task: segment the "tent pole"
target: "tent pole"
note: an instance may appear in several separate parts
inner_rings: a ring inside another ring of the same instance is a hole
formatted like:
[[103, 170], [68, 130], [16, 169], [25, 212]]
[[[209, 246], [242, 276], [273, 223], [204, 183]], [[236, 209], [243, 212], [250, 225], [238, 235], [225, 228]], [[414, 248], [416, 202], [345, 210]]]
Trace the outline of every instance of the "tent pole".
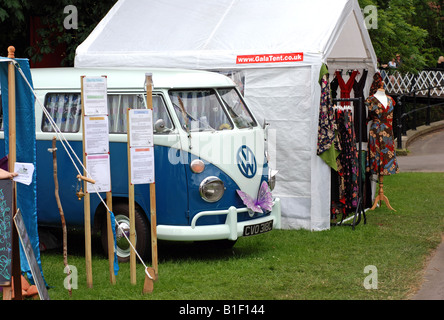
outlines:
[[[14, 168], [16, 160], [16, 101], [15, 78], [15, 71], [14, 62], [9, 62], [8, 69], [8, 107], [9, 129], [8, 139], [9, 143], [8, 160], [8, 168], [10, 172], [14, 172]], [[21, 273], [19, 239], [16, 228], [12, 228], [12, 256], [13, 298], [15, 300], [22, 300], [21, 279]], [[13, 195], [12, 210], [14, 216], [17, 209], [17, 200], [16, 185], [13, 181], [13, 188], [12, 193]], [[15, 48], [11, 45], [8, 49], [8, 58], [13, 59], [15, 58]]]

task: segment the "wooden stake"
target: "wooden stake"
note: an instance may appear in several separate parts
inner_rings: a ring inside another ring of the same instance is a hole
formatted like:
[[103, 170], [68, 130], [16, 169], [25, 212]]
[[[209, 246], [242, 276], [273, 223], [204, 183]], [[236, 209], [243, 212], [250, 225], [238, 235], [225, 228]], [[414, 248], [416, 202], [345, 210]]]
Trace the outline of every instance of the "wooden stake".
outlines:
[[95, 180], [93, 179], [79, 174], [79, 175], [76, 176], [77, 179], [80, 179], [84, 181], [89, 182], [93, 184], [95, 184]]
[[146, 267], [145, 273], [147, 273], [150, 275], [145, 274], [145, 279], [143, 288], [142, 293], [144, 294], [153, 292], [154, 288], [154, 281], [157, 280], [154, 268], [148, 267], [147, 269]]
[[52, 152], [53, 158], [53, 171], [55, 191], [55, 195], [61, 219], [63, 235], [63, 260], [65, 267], [67, 270], [67, 289], [70, 296], [72, 296], [72, 291], [70, 277], [71, 279], [71, 271], [69, 267], [67, 256], [67, 230], [66, 225], [63, 208], [60, 200], [59, 193], [59, 187], [57, 173], [57, 160], [56, 149], [57, 151], [56, 144], [56, 137], [53, 137], [52, 144], [52, 149], [47, 150]]
[[[91, 238], [91, 232], [90, 209], [90, 195], [87, 191], [87, 180], [83, 178], [84, 182], [84, 188], [85, 192], [84, 201], [84, 221], [85, 243], [85, 254], [86, 272], [87, 284], [88, 288], [93, 288], [92, 267], [92, 261]], [[85, 141], [84, 116], [85, 118], [84, 107], [83, 86], [83, 82], [84, 76], [81, 76], [81, 90], [82, 122], [82, 126], [83, 148], [83, 162], [86, 167]], [[87, 173], [84, 169], [84, 176], [79, 177], [87, 177]]]

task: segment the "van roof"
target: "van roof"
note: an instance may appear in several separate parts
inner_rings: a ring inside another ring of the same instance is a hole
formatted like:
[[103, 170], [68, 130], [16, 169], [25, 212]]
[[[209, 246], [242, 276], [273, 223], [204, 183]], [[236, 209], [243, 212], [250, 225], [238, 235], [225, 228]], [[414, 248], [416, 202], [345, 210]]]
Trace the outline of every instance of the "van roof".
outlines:
[[81, 84], [80, 79], [81, 76], [98, 76], [107, 75], [107, 89], [126, 89], [144, 90], [145, 74], [152, 73], [153, 84], [155, 89], [188, 88], [227, 87], [233, 87], [234, 83], [231, 79], [218, 73], [205, 71], [177, 69], [143, 68], [133, 69], [111, 68], [35, 68], [31, 70], [34, 89], [80, 89]]

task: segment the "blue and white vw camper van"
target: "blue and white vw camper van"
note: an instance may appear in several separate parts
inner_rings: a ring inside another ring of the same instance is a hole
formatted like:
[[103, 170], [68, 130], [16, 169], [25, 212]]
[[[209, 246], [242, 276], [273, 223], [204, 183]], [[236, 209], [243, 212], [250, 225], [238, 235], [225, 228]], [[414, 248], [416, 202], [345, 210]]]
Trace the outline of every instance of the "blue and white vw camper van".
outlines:
[[[266, 180], [272, 190], [274, 182], [268, 165], [264, 141], [266, 130], [254, 117], [232, 80], [221, 74], [210, 72], [182, 70], [144, 70], [51, 68], [31, 70], [34, 88], [38, 98], [44, 105], [80, 159], [82, 159], [81, 76], [107, 76], [108, 97], [109, 141], [113, 212], [121, 227], [117, 232], [117, 253], [121, 261], [129, 258], [130, 247], [121, 233], [129, 230], [128, 203], [128, 167], [126, 126], [127, 108], [145, 108], [145, 73], [152, 73], [153, 85], [153, 113], [157, 226], [158, 240], [196, 241], [211, 240], [233, 244], [239, 237], [257, 234], [280, 227], [280, 199], [273, 198], [272, 208], [261, 213], [248, 209], [236, 190], [241, 191], [256, 199], [261, 183]], [[60, 216], [54, 193], [52, 155], [49, 151], [55, 132], [36, 101], [36, 112], [38, 219], [40, 225], [60, 225]], [[76, 171], [66, 152], [60, 146], [57, 151], [59, 191], [66, 221], [68, 227], [84, 227], [84, 207], [82, 198], [78, 198], [79, 188]], [[148, 258], [150, 251], [150, 206], [149, 185], [135, 185], [136, 248], [141, 257]], [[93, 230], [102, 230], [103, 243], [106, 250], [106, 210], [97, 195], [91, 193], [91, 218]]]

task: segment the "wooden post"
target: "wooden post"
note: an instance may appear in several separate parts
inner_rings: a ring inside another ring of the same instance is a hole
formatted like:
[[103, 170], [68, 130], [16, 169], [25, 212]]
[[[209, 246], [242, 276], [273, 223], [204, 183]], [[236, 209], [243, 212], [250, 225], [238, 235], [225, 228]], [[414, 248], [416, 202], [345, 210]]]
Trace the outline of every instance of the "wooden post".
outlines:
[[[131, 181], [131, 161], [130, 130], [130, 110], [128, 107], [127, 112], [127, 141], [128, 163], [128, 184], [129, 206], [130, 233], [130, 241], [132, 245], [135, 249], [136, 244], [135, 235], [135, 203], [134, 186]], [[130, 253], [130, 278], [131, 284], [136, 284], [136, 256], [135, 252], [131, 246]]]
[[[152, 283], [158, 279], [158, 264], [157, 241], [157, 227], [156, 204], [155, 187], [155, 183], [150, 183], [150, 211], [151, 241], [152, 263], [153, 268], [148, 268], [144, 271], [150, 273], [150, 277], [145, 273], [145, 277], [144, 286], [142, 292], [145, 293], [149, 293], [153, 291], [155, 285]], [[146, 74], [145, 84], [146, 86], [146, 90], [147, 108], [153, 111], [152, 94], [152, 87], [153, 83], [151, 74]]]
[[[155, 183], [150, 183], [150, 210], [151, 226], [152, 264], [155, 274], [155, 280], [158, 276], [158, 264], [157, 241], [157, 225], [156, 204], [156, 200]], [[146, 83], [147, 101], [147, 108], [153, 111], [152, 92], [152, 87], [153, 83], [151, 74], [146, 74], [146, 78], [145, 85]]]
[[[13, 62], [9, 62], [8, 69], [8, 107], [9, 127], [8, 142], [9, 140], [8, 163], [8, 168], [10, 172], [14, 172], [14, 168], [16, 160], [16, 102], [15, 79], [15, 68]], [[5, 287], [3, 292], [4, 296], [4, 299], [22, 300], [21, 272], [19, 238], [16, 228], [12, 228], [12, 280], [11, 287]], [[13, 201], [11, 209], [14, 215], [17, 211], [17, 202], [16, 185], [14, 181], [13, 186]], [[13, 59], [15, 58], [15, 48], [11, 45], [8, 49], [8, 58]]]
[[[92, 261], [91, 238], [91, 232], [90, 209], [90, 195], [87, 191], [87, 180], [83, 178], [84, 182], [84, 188], [85, 192], [84, 201], [84, 216], [85, 250], [86, 274], [88, 288], [93, 288], [92, 267]], [[83, 84], [84, 76], [81, 76], [81, 90], [82, 124], [83, 150], [83, 162], [86, 167], [85, 141], [85, 123], [84, 116], [85, 118], [84, 105], [84, 101]], [[87, 173], [84, 169], [84, 177], [87, 177]]]
[[150, 187], [150, 206], [151, 228], [151, 238], [152, 260], [152, 265], [154, 269], [155, 273], [155, 277], [157, 280], [158, 274], [158, 263], [157, 240], [157, 224], [156, 207], [156, 203], [155, 184], [151, 182]]

